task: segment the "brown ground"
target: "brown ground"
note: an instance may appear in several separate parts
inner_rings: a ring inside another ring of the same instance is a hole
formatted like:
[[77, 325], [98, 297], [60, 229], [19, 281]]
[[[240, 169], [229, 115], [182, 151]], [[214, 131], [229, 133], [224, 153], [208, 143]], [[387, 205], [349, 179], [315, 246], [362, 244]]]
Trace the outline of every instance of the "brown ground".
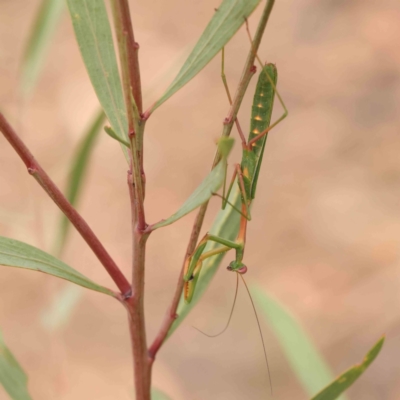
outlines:
[[[378, 360], [348, 394], [354, 400], [400, 399], [400, 283], [399, 244], [400, 153], [399, 120], [400, 85], [399, 72], [400, 3], [396, 0], [374, 1], [278, 0], [259, 56], [277, 64], [280, 74], [279, 89], [290, 111], [290, 117], [270, 135], [248, 238], [246, 260], [250, 268], [248, 282], [256, 282], [287, 306], [302, 322], [336, 374], [357, 361], [380, 335], [386, 332], [387, 342]], [[43, 313], [65, 284], [44, 275], [1, 267], [0, 292], [0, 326], [9, 344], [28, 373], [33, 397], [41, 400], [132, 399], [130, 347], [124, 310], [108, 298], [86, 290], [68, 325], [52, 334], [41, 322]], [[62, 19], [36, 91], [24, 114], [17, 101], [16, 90], [18, 65], [30, 24], [39, 1], [0, 0], [0, 108], [13, 121], [36, 157], [63, 188], [69, 163], [80, 134], [98, 105], [79, 55], [67, 14]], [[224, 325], [234, 288], [234, 277], [221, 269], [203, 301], [160, 352], [155, 366], [154, 383], [176, 400], [269, 398], [265, 368], [255, 322], [247, 299], [242, 294], [230, 330], [214, 341], [199, 335], [191, 325], [210, 331]], [[219, 60], [215, 60], [193, 82], [159, 109], [148, 123], [145, 145], [148, 186], [146, 204], [148, 219], [151, 223], [174, 212], [207, 172], [228, 105], [219, 76]], [[141, 46], [140, 58], [144, 88], [150, 88], [166, 66], [180, 67], [176, 60], [196, 39], [220, 2], [212, 1], [132, 1], [135, 30]], [[128, 275], [130, 252], [128, 215], [129, 209], [125, 179], [126, 164], [118, 146], [103, 134], [94, 156], [79, 209]], [[22, 240], [50, 251], [58, 212], [31, 178], [6, 141], [0, 137], [0, 234]], [[149, 337], [153, 339], [172, 293], [193, 219], [193, 215], [153, 235], [149, 243], [146, 306]], [[264, 326], [276, 399], [307, 399], [268, 326]], [[101, 284], [113, 285], [83, 241], [74, 232], [63, 260]], [[227, 47], [227, 74], [232, 87], [240, 75], [243, 57], [250, 47], [243, 29]], [[166, 79], [144, 99], [147, 106], [161, 93], [171, 78]], [[241, 113], [242, 126], [248, 123], [250, 95]], [[219, 206], [215, 201], [205, 225], [206, 230]], [[0, 399], [8, 398], [0, 388]]]

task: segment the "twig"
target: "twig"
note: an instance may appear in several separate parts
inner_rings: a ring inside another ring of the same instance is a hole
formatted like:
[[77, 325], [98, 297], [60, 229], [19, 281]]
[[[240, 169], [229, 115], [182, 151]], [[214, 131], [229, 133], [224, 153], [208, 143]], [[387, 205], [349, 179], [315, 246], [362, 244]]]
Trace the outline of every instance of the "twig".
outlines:
[[141, 117], [142, 109], [142, 99], [140, 75], [138, 56], [139, 45], [135, 41], [130, 14], [129, 5], [127, 0], [112, 0], [112, 7], [115, 26], [118, 42], [125, 102], [128, 120], [128, 134], [130, 139], [132, 164], [132, 174], [135, 190], [137, 221], [138, 227], [142, 232], [145, 228], [144, 197], [144, 192], [145, 178], [143, 170], [143, 134], [145, 122]]
[[130, 296], [131, 291], [131, 287], [128, 281], [104, 247], [83, 218], [68, 201], [52, 180], [42, 168], [29, 150], [6, 120], [2, 113], [0, 113], [0, 130], [20, 157], [25, 164], [29, 172], [37, 181], [71, 222], [92, 250], [105, 268], [125, 298]]
[[[255, 36], [244, 67], [240, 81], [227, 116], [224, 121], [222, 136], [229, 136], [231, 132], [244, 96], [250, 81], [256, 70], [254, 64], [255, 58], [271, 12], [274, 4], [275, 0], [268, 0], [258, 25]], [[178, 283], [170, 306], [169, 306], [159, 331], [150, 348], [149, 353], [152, 359], [155, 359], [156, 354], [165, 340], [174, 321], [177, 317], [176, 313], [183, 287], [183, 266], [180, 273]], [[207, 201], [199, 209], [192, 231], [183, 263], [184, 266], [186, 258], [192, 254], [196, 246], [208, 205]], [[212, 166], [213, 169], [218, 163], [220, 159], [220, 155], [217, 150]]]
[[145, 186], [145, 176], [143, 166], [143, 137], [145, 121], [142, 117], [142, 100], [138, 52], [139, 45], [135, 42], [128, 1], [124, 0], [112, 0], [112, 6], [116, 32], [118, 40], [124, 95], [128, 119], [128, 124], [131, 153], [131, 165], [128, 174], [128, 180], [131, 205], [133, 257], [132, 264], [132, 297], [125, 302], [129, 315], [129, 321], [134, 367], [135, 392], [137, 400], [150, 400], [151, 374], [151, 363], [148, 357], [144, 311], [144, 292], [145, 258], [146, 244], [149, 234], [144, 232], [146, 227], [144, 204]]
[[176, 312], [181, 296], [184, 284], [183, 277], [184, 273], [185, 261], [193, 252], [198, 239], [206, 211], [206, 208], [202, 208], [197, 215], [193, 227], [182, 267], [179, 275], [177, 284], [171, 304], [166, 313], [160, 329], [149, 350], [149, 356], [153, 362], [156, 355], [166, 338], [169, 330], [177, 316], [178, 316]]
[[[140, 72], [138, 56], [139, 44], [135, 41], [130, 14], [129, 4], [127, 0], [113, 0], [112, 3], [114, 16], [114, 20], [116, 27], [118, 42], [122, 44], [124, 51], [120, 51], [121, 65], [123, 72], [124, 87], [125, 86], [127, 81], [130, 86], [138, 112], [142, 114], [142, 98]], [[124, 94], [130, 104], [131, 103], [129, 92]], [[127, 110], [129, 114], [132, 111]]]

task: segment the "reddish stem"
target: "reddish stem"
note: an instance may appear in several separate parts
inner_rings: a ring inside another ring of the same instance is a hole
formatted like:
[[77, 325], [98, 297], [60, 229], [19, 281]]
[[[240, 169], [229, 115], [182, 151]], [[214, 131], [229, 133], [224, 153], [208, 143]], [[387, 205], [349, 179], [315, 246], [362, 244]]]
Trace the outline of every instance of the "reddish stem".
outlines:
[[145, 176], [143, 166], [143, 135], [145, 123], [141, 116], [142, 112], [142, 100], [140, 74], [138, 56], [139, 45], [135, 42], [128, 1], [126, 0], [113, 0], [112, 2], [116, 34], [117, 34], [123, 86], [128, 122], [129, 135], [131, 147], [131, 163], [128, 180], [131, 205], [133, 257], [132, 266], [132, 297], [126, 301], [129, 319], [134, 369], [135, 392], [137, 400], [151, 400], [151, 363], [148, 357], [144, 311], [144, 288], [146, 243], [149, 233], [144, 232], [147, 226], [145, 219], [144, 199], [145, 189]]
[[126, 68], [127, 77], [130, 83], [132, 92], [139, 114], [142, 114], [142, 102], [141, 81], [138, 55], [139, 45], [135, 40], [133, 28], [130, 13], [129, 4], [127, 0], [114, 0], [118, 15], [119, 23], [122, 27], [118, 34], [118, 40], [124, 42], [124, 46], [126, 49], [126, 60], [124, 68]]
[[141, 118], [142, 108], [142, 99], [138, 51], [139, 45], [135, 42], [128, 1], [126, 0], [113, 0], [112, 3], [115, 28], [118, 41], [119, 54], [121, 66], [122, 80], [128, 123], [128, 134], [130, 139], [132, 168], [131, 169], [135, 191], [137, 224], [140, 230], [146, 229], [144, 206], [145, 180], [145, 176], [143, 168], [143, 136], [145, 121]]
[[149, 355], [153, 362], [158, 351], [164, 342], [173, 323], [177, 317], [177, 309], [181, 296], [184, 284], [183, 278], [185, 261], [194, 252], [198, 239], [205, 215], [207, 208], [208, 207], [203, 205], [200, 209], [196, 217], [191, 234], [182, 267], [179, 275], [177, 284], [171, 304], [168, 308], [161, 326], [160, 329], [149, 350]]
[[119, 268], [86, 222], [68, 201], [52, 180], [42, 168], [29, 150], [6, 120], [2, 113], [0, 113], [0, 129], [5, 137], [15, 150], [25, 164], [29, 172], [37, 181], [71, 222], [92, 250], [105, 268], [120, 290], [124, 297], [129, 297], [131, 290], [131, 286]]

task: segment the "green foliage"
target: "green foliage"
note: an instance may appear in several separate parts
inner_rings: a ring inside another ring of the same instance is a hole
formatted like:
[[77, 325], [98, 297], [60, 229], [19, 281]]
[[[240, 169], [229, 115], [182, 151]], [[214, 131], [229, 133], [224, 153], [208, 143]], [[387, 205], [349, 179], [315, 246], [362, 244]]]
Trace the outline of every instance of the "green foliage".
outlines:
[[333, 382], [328, 386], [310, 400], [334, 400], [342, 393], [350, 387], [365, 371], [369, 366], [375, 359], [379, 353], [383, 345], [385, 339], [383, 336], [372, 348], [366, 355], [361, 363], [351, 368], [342, 374]]
[[343, 392], [349, 388], [374, 360], [379, 353], [383, 345], [384, 338], [380, 339], [368, 353], [361, 364], [355, 366], [344, 373], [328, 385], [333, 379], [332, 374], [316, 348], [307, 334], [296, 319], [278, 302], [266, 294], [263, 290], [256, 286], [252, 286], [251, 291], [254, 299], [262, 312], [265, 316], [276, 335], [293, 369], [307, 391], [311, 395], [320, 390], [322, 386], [329, 385], [310, 400], [333, 400], [339, 398], [343, 400], [347, 398], [344, 395], [340, 396]]
[[54, 34], [58, 22], [64, 8], [64, 0], [43, 0], [41, 4], [32, 27], [22, 59], [21, 70], [21, 80], [20, 84], [22, 93], [26, 96], [31, 93], [36, 83], [38, 77], [45, 57], [45, 53]]
[[215, 56], [229, 41], [237, 31], [244, 23], [246, 19], [254, 10], [261, 0], [224, 0], [218, 8], [189, 56], [174, 80], [163, 95], [153, 106], [151, 110], [152, 112], [179, 90], [198, 74]]
[[180, 208], [178, 211], [168, 218], [157, 223], [153, 227], [153, 229], [164, 227], [173, 223], [197, 208], [203, 204], [211, 198], [213, 194], [219, 190], [223, 183], [225, 178], [226, 164], [226, 160], [233, 145], [233, 139], [226, 138], [222, 141], [220, 141], [219, 146], [220, 151], [223, 155], [223, 157], [216, 167], [211, 171], [203, 181], [190, 196]]
[[12, 400], [32, 400], [28, 392], [27, 385], [28, 378], [18, 362], [5, 344], [2, 334], [0, 333], [0, 382]]
[[52, 275], [69, 281], [76, 284], [98, 292], [114, 296], [114, 292], [106, 288], [96, 284], [78, 272], [53, 256], [41, 250], [22, 242], [4, 237], [0, 237], [0, 265], [28, 269], [37, 271]]
[[[335, 378], [318, 350], [309, 336], [296, 318], [277, 301], [270, 296], [257, 286], [252, 285], [251, 292], [254, 300], [262, 314], [267, 320], [275, 334], [293, 370], [307, 392], [311, 396], [328, 384]], [[340, 399], [345, 400], [344, 395]]]
[[128, 129], [127, 118], [119, 73], [116, 58], [110, 26], [105, 6], [103, 0], [68, 0], [69, 9], [76, 37], [86, 68], [99, 101], [111, 125], [113, 130], [120, 139], [128, 140]]
[[[103, 111], [100, 111], [90, 125], [86, 133], [83, 134], [83, 139], [77, 149], [72, 162], [66, 192], [66, 197], [71, 204], [75, 207], [79, 197], [94, 145], [98, 136], [101, 131], [102, 124], [104, 123], [105, 117]], [[58, 230], [57, 240], [56, 241], [54, 254], [60, 255], [63, 249], [71, 224], [64, 214], [62, 214]]]

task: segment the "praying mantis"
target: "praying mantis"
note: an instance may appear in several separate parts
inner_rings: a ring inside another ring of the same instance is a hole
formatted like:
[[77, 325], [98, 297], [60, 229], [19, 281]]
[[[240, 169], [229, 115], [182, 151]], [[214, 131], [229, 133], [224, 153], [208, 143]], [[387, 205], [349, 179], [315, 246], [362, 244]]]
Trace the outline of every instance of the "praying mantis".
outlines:
[[[282, 121], [287, 116], [288, 112], [285, 105], [276, 89], [277, 79], [277, 70], [275, 65], [270, 63], [263, 66], [256, 54], [256, 56], [262, 67], [258, 80], [253, 100], [249, 138], [246, 140], [237, 119], [236, 123], [242, 143], [242, 159], [240, 164], [236, 164], [227, 194], [223, 193], [223, 199], [222, 208], [224, 209], [228, 203], [227, 199], [236, 180], [241, 194], [241, 210], [236, 210], [241, 214], [239, 231], [235, 241], [207, 233], [198, 244], [192, 255], [185, 260], [184, 283], [183, 295], [186, 303], [191, 303], [200, 274], [203, 261], [208, 258], [235, 249], [235, 258], [226, 269], [237, 273], [237, 277], [241, 277], [251, 300], [260, 333], [266, 362], [268, 370], [268, 375], [272, 396], [272, 385], [265, 345], [255, 307], [247, 285], [242, 275], [247, 272], [247, 267], [243, 262], [246, 240], [247, 224], [251, 219], [250, 206], [255, 197], [258, 180], [268, 132]], [[270, 125], [275, 95], [276, 94], [284, 110], [282, 116], [274, 123]], [[222, 78], [230, 103], [231, 98], [224, 72], [224, 52], [222, 51]], [[209, 240], [223, 245], [215, 249], [203, 252]], [[238, 286], [236, 286], [235, 298], [228, 322], [223, 330], [217, 335], [205, 335], [211, 337], [219, 336], [228, 327], [234, 308]]]
[[[277, 78], [277, 70], [274, 64], [269, 63], [262, 67], [258, 80], [253, 100], [250, 131], [247, 142], [238, 122], [237, 125], [243, 148], [241, 163], [235, 165], [234, 173], [227, 194], [223, 196], [223, 208], [228, 204], [226, 200], [236, 180], [241, 194], [241, 215], [239, 232], [235, 241], [228, 240], [208, 233], [201, 239], [192, 255], [185, 260], [184, 285], [184, 299], [188, 304], [192, 300], [204, 260], [215, 255], [234, 249], [236, 254], [235, 258], [226, 268], [241, 275], [247, 273], [247, 267], [243, 262], [246, 240], [247, 222], [251, 220], [250, 206], [255, 197], [257, 184], [268, 132], [282, 121], [288, 114], [286, 107], [276, 90]], [[275, 93], [284, 110], [283, 115], [274, 123], [270, 125]], [[218, 242], [223, 246], [203, 253], [205, 247], [208, 241]], [[224, 74], [222, 65], [222, 76], [229, 99], [230, 95]]]

